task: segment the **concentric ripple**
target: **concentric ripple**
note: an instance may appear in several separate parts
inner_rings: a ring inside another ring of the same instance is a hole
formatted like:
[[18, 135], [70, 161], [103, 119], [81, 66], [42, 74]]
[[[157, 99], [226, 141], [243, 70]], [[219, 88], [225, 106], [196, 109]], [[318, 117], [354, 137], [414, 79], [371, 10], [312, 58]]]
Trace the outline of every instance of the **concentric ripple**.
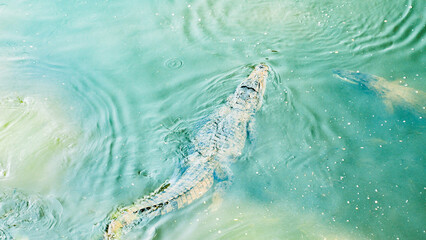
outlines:
[[301, 2], [287, 1], [241, 1], [210, 0], [206, 1], [194, 1], [186, 5], [174, 2], [172, 8], [165, 6], [171, 3], [162, 2], [152, 11], [156, 12], [157, 26], [163, 28], [167, 27], [173, 29], [173, 35], [195, 49], [202, 49], [210, 54], [221, 55], [227, 58], [247, 59], [251, 62], [256, 61], [272, 61], [293, 59], [294, 62], [300, 62], [317, 61], [323, 64], [334, 58], [333, 54], [341, 48], [341, 42], [336, 32], [328, 32], [330, 15], [323, 9], [330, 6], [314, 1]]
[[182, 67], [183, 63], [183, 61], [177, 58], [173, 58], [166, 60], [164, 64], [167, 68], [174, 69], [178, 69]]
[[385, 4], [381, 1], [344, 1], [336, 2], [332, 1], [322, 2], [307, 0], [302, 2], [288, 1], [242, 1], [208, 0], [206, 1], [194, 1], [184, 4], [178, 2], [160, 1], [154, 8], [156, 24], [159, 28], [172, 29], [173, 36], [195, 49], [202, 49], [211, 54], [220, 54], [230, 58], [236, 57], [259, 61], [259, 59], [271, 61], [285, 60], [290, 58], [299, 63], [316, 62], [320, 64], [332, 63], [345, 55], [356, 55], [371, 56], [376, 53], [394, 51], [406, 51], [407, 55], [412, 54], [419, 55], [425, 47], [424, 35], [426, 30], [426, 18], [419, 18], [424, 8], [424, 4], [420, 1], [396, 1]]
[[[127, 139], [124, 132], [123, 119], [127, 108], [125, 103], [121, 102], [122, 100], [119, 95], [115, 94], [108, 84], [103, 74], [95, 72], [82, 75], [83, 69], [78, 73], [70, 69], [63, 69], [70, 75], [65, 86], [66, 90], [70, 95], [72, 104], [70, 107], [77, 116], [85, 116], [81, 128], [85, 130], [81, 140], [86, 143], [80, 148], [82, 161], [75, 161], [70, 167], [75, 170], [68, 173], [68, 178], [71, 178], [75, 185], [81, 192], [91, 191], [93, 187], [100, 189], [105, 189], [105, 195], [115, 190], [108, 185], [113, 185], [117, 177], [123, 175], [127, 166], [122, 155], [129, 152], [124, 149]], [[90, 176], [91, 181], [87, 181], [84, 176]]]
[[252, 1], [248, 2], [242, 1], [235, 2], [225, 1], [196, 1], [184, 11], [183, 33], [189, 41], [193, 43], [203, 42], [213, 42], [228, 45], [251, 49], [255, 47], [259, 44], [266, 45], [264, 49], [273, 48], [280, 41], [285, 40], [287, 45], [293, 45], [295, 40], [300, 39], [308, 38], [320, 32], [315, 32], [314, 16], [304, 7], [289, 1], [285, 1], [278, 3], [274, 1]]
[[425, 48], [424, 36], [426, 29], [426, 18], [418, 18], [418, 11], [422, 12], [424, 7], [422, 3], [410, 0], [405, 2], [396, 2], [392, 5], [383, 8], [388, 12], [383, 12], [382, 15], [369, 11], [377, 9], [378, 5], [368, 7], [367, 11], [359, 15], [352, 27], [351, 32], [353, 33], [351, 47], [354, 51], [360, 54], [373, 54], [377, 52], [390, 51], [405, 49], [409, 52], [420, 51]]

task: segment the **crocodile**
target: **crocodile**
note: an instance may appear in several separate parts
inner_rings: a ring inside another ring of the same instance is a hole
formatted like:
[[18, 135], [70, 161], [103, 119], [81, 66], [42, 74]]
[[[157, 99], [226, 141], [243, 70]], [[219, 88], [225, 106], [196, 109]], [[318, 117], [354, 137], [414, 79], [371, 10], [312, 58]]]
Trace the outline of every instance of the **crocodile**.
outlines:
[[339, 70], [333, 70], [334, 76], [342, 80], [362, 87], [377, 94], [377, 96], [382, 97], [384, 105], [385, 105], [388, 112], [393, 113], [395, 107], [398, 107], [409, 110], [417, 115], [424, 116], [426, 113], [426, 92], [401, 85], [402, 81], [388, 81], [381, 77], [357, 71]]
[[230, 174], [229, 165], [234, 162], [241, 154], [250, 131], [253, 127], [255, 114], [261, 107], [267, 79], [271, 70], [267, 64], [260, 64], [255, 66], [249, 76], [239, 84], [234, 93], [227, 98], [226, 103], [211, 114], [208, 121], [198, 130], [192, 142], [194, 151], [185, 158], [187, 166], [176, 179], [167, 182], [151, 194], [136, 201], [131, 205], [119, 209], [110, 216], [104, 235], [104, 239], [120, 239], [122, 235], [128, 232], [136, 225], [149, 221], [158, 215], [162, 215], [183, 207], [201, 197], [210, 190], [215, 183], [216, 194], [225, 188], [230, 182]]

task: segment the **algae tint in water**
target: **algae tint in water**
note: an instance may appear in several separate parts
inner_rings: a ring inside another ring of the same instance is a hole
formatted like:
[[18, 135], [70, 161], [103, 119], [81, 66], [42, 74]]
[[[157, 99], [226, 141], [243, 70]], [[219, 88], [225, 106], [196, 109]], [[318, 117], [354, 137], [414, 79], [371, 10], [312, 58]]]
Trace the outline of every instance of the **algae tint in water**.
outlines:
[[[48, 1], [2, 0], [0, 7], [0, 239], [90, 239], [102, 236], [109, 215], [116, 207], [127, 205], [147, 194], [178, 173], [183, 159], [191, 150], [191, 139], [210, 113], [219, 107], [249, 73], [253, 65], [264, 62], [271, 66], [275, 74], [267, 84], [263, 106], [256, 116], [256, 140], [248, 143], [241, 157], [232, 165], [233, 183], [225, 192], [222, 203], [215, 212], [210, 209], [213, 190], [187, 208], [156, 218], [145, 227], [133, 229], [126, 238], [184, 239], [423, 239], [425, 234], [425, 124], [424, 120], [425, 66], [425, 1], [325, 1], [223, 1]], [[335, 71], [360, 73], [379, 77], [382, 81], [374, 87], [344, 81], [349, 75], [338, 76]]]

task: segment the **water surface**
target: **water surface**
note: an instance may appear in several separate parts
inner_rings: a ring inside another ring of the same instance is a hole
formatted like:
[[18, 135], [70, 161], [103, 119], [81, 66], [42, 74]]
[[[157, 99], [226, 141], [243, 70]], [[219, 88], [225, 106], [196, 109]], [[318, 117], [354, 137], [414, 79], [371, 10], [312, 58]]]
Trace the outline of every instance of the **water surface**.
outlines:
[[128, 204], [155, 189], [173, 174], [186, 153], [197, 124], [220, 105], [257, 62], [267, 62], [276, 73], [267, 84], [264, 104], [257, 116], [256, 142], [247, 146], [243, 154], [232, 167], [234, 181], [218, 211], [209, 211], [211, 193], [187, 208], [157, 219], [145, 228], [136, 229], [127, 238], [187, 239], [425, 239], [425, 126], [424, 117], [401, 105], [390, 113], [378, 94], [333, 77], [333, 68], [370, 73], [425, 93], [425, 1], [404, 1], [365, 0], [356, 1], [272, 0], [236, 1], [214, 0], [194, 1], [48, 1], [2, 0], [0, 6], [0, 237], [20, 239], [90, 239], [102, 234], [108, 214], [116, 207]]

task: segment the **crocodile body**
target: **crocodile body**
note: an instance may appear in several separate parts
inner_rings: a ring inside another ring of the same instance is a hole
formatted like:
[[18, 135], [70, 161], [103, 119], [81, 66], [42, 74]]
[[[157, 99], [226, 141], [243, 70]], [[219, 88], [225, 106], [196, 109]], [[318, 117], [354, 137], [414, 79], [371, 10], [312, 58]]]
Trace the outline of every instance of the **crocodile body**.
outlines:
[[109, 239], [119, 239], [122, 234], [128, 231], [134, 226], [142, 222], [148, 221], [154, 217], [183, 207], [202, 196], [211, 188], [216, 179], [222, 180], [227, 178], [227, 166], [240, 156], [246, 141], [248, 128], [252, 126], [254, 113], [261, 107], [266, 82], [269, 72], [269, 66], [260, 63], [243, 82], [239, 84], [234, 93], [228, 97], [226, 104], [218, 109], [209, 117], [209, 121], [198, 131], [193, 141], [194, 147], [194, 152], [186, 157], [187, 167], [179, 177], [162, 186], [150, 195], [138, 200], [133, 205], [118, 209], [111, 217], [104, 238]]

